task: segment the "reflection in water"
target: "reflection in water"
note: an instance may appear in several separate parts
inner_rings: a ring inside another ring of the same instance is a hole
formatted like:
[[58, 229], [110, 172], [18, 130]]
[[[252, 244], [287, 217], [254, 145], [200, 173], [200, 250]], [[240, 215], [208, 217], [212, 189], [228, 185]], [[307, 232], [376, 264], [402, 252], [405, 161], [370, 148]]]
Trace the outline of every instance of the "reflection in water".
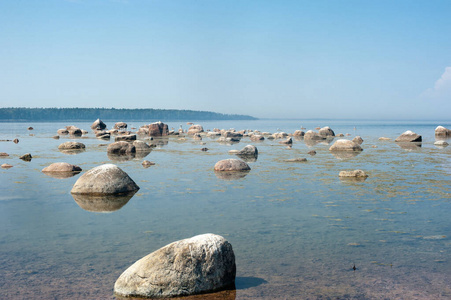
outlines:
[[113, 161], [119, 161], [117, 162], [132, 160], [136, 158], [136, 159], [140, 159], [144, 158], [148, 155], [150, 154], [151, 150], [147, 151], [140, 151], [133, 153], [116, 154], [114, 153], [107, 153], [108, 158]]
[[224, 180], [237, 180], [245, 177], [249, 172], [250, 171], [215, 171], [215, 174], [217, 178]]
[[62, 153], [69, 155], [75, 155], [80, 153], [85, 152], [85, 149], [73, 149], [69, 150], [61, 149], [59, 151]]
[[122, 208], [134, 195], [136, 191], [125, 194], [115, 195], [103, 195], [99, 196], [79, 194], [71, 194], [77, 204], [83, 209], [87, 211], [96, 212], [111, 212], [116, 211]]
[[243, 161], [248, 162], [256, 162], [258, 157], [258, 155], [254, 156], [255, 155], [243, 155], [237, 154], [236, 156], [243, 160]]
[[168, 145], [169, 141], [169, 138], [161, 137], [155, 138], [155, 136], [151, 142], [150, 140], [150, 144], [151, 148], [153, 146], [160, 147]]
[[262, 284], [268, 283], [267, 282], [267, 281], [261, 278], [253, 277], [237, 277], [235, 280], [236, 289], [240, 290], [258, 286]]
[[341, 182], [344, 183], [352, 183], [359, 182], [363, 182], [369, 177], [339, 177]]
[[397, 145], [401, 148], [405, 150], [411, 151], [414, 150], [419, 150], [421, 148], [422, 144], [421, 142], [396, 142]]
[[182, 300], [235, 300], [236, 298], [236, 291], [234, 285], [227, 290], [222, 291], [218, 292], [204, 294], [188, 296], [177, 297], [165, 298], [150, 298], [128, 297], [122, 297], [118, 295], [115, 295], [116, 299], [125, 300], [132, 300], [155, 299], [159, 299]]
[[82, 171], [76, 171], [72, 172], [42, 172], [46, 175], [57, 179], [63, 179], [72, 177], [80, 173]]
[[361, 153], [361, 151], [331, 151], [332, 155], [336, 158], [341, 160], [350, 159], [355, 157]]

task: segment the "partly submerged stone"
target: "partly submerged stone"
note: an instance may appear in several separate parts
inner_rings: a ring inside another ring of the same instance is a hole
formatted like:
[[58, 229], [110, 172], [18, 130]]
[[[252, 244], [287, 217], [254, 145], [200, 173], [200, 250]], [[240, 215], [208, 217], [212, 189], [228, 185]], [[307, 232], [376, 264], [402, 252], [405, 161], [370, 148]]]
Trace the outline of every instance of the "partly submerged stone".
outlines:
[[286, 159], [285, 162], [305, 162], [308, 160], [305, 158], [295, 158], [291, 159]]
[[449, 143], [443, 140], [440, 140], [433, 143], [435, 144], [433, 145], [441, 147], [445, 147], [449, 145]]
[[438, 137], [451, 137], [451, 129], [448, 129], [442, 126], [438, 126], [435, 130], [435, 136]]
[[369, 176], [363, 171], [361, 170], [354, 170], [352, 171], [340, 171], [339, 173], [339, 177], [360, 177], [365, 178]]
[[250, 156], [257, 157], [258, 155], [258, 149], [254, 146], [252, 145], [248, 145], [236, 153], [237, 155], [244, 156]]
[[331, 151], [363, 151], [359, 144], [357, 144], [352, 141], [344, 139], [340, 139], [336, 141], [335, 142], [329, 149]]
[[291, 137], [289, 137], [285, 140], [281, 141], [279, 141], [279, 144], [290, 145], [294, 142], [293, 141]]
[[107, 127], [105, 123], [99, 119], [98, 119], [92, 123], [91, 128], [91, 129], [96, 130], [102, 130], [106, 128]]
[[202, 126], [200, 125], [193, 125], [191, 126], [190, 126], [187, 133], [190, 135], [192, 134], [204, 132], [204, 130]]
[[136, 151], [136, 147], [131, 143], [129, 143], [125, 141], [117, 141], [119, 142], [115, 142], [108, 145], [107, 149], [107, 153], [111, 154], [115, 154], [119, 155], [126, 154], [135, 153]]
[[318, 135], [320, 134], [314, 131], [310, 130], [304, 134], [304, 140], [322, 140], [326, 138], [325, 136]]
[[324, 127], [320, 129], [319, 130], [319, 135], [323, 137], [334, 137], [335, 135], [334, 131], [329, 127], [327, 126], [325, 127]]
[[58, 148], [60, 150], [85, 150], [85, 146], [83, 143], [77, 142], [67, 141], [69, 142], [65, 142], [59, 145]]
[[13, 166], [9, 164], [5, 163], [1, 165], [1, 168], [6, 169], [12, 168]]
[[363, 143], [363, 139], [359, 136], [356, 136], [352, 141], [357, 144], [360, 145]]
[[79, 166], [71, 164], [64, 162], [60, 162], [56, 163], [53, 163], [50, 165], [42, 169], [42, 172], [63, 172], [74, 173], [81, 172], [82, 170]]
[[222, 290], [234, 286], [236, 272], [235, 257], [231, 244], [221, 236], [213, 234], [205, 234], [174, 242], [144, 257], [136, 262], [121, 274], [114, 286], [114, 292], [118, 295], [128, 297], [150, 297], [157, 298], [199, 294]]
[[397, 138], [396, 137], [395, 142], [421, 142], [422, 140], [422, 139], [421, 135], [419, 135], [411, 131], [406, 131]]
[[32, 159], [32, 155], [29, 153], [27, 153], [19, 157], [21, 160], [26, 161], [31, 161]]
[[251, 169], [247, 163], [241, 160], [237, 159], [226, 159], [224, 160], [219, 161], [215, 164], [214, 169], [216, 171], [225, 171], [229, 172], [233, 171], [235, 172], [244, 171], [248, 171]]
[[72, 194], [84, 194], [99, 195], [112, 194], [127, 193], [139, 190], [138, 186], [128, 175], [128, 174], [114, 164], [106, 164], [95, 167], [83, 174], [75, 183], [71, 191]]

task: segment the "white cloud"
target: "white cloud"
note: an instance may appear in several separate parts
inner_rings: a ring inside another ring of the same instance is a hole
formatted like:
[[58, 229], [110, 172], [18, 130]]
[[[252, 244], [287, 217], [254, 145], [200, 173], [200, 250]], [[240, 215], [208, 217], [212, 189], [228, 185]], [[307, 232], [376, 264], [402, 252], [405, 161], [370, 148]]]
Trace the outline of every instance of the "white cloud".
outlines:
[[433, 88], [429, 88], [421, 95], [425, 98], [432, 99], [444, 100], [448, 100], [447, 99], [451, 101], [451, 67], [447, 67], [446, 66], [445, 71], [442, 75], [435, 83]]

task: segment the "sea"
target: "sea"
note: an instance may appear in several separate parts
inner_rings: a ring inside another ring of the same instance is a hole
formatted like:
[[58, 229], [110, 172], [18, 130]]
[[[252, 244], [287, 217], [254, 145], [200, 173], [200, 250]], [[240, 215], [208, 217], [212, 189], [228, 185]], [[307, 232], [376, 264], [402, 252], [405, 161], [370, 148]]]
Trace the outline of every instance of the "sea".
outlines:
[[[237, 271], [235, 289], [200, 296], [196, 299], [451, 299], [451, 147], [436, 146], [435, 128], [440, 125], [451, 129], [451, 122], [416, 121], [300, 120], [190, 121], [202, 125], [205, 131], [217, 129], [256, 130], [269, 133], [303, 131], [328, 126], [343, 139], [363, 138], [362, 152], [346, 156], [334, 154], [328, 149], [337, 139], [313, 143], [294, 137], [291, 148], [269, 139], [255, 143], [245, 136], [239, 143], [225, 144], [207, 136], [198, 141], [190, 137], [172, 136], [151, 141], [149, 137], [138, 137], [146, 142], [157, 144], [150, 153], [131, 157], [111, 157], [106, 150], [110, 141], [97, 139], [90, 128], [91, 122], [16, 122], [0, 123], [0, 151], [10, 155], [0, 157], [0, 164], [9, 163], [13, 168], [0, 168], [0, 299], [117, 299], [113, 291], [114, 283], [123, 271], [140, 258], [172, 242], [206, 233], [220, 234], [231, 243], [235, 254]], [[137, 183], [140, 189], [133, 197], [110, 204], [88, 202], [73, 197], [70, 192], [78, 178], [89, 169], [108, 163], [116, 164]], [[259, 154], [257, 160], [249, 160], [250, 172], [234, 177], [221, 176], [213, 171], [215, 163], [223, 159], [236, 158], [229, 150], [239, 150], [249, 144], [256, 146]], [[66, 178], [52, 177], [40, 171], [54, 162], [67, 162], [82, 167], [82, 173]], [[398, 144], [394, 140], [407, 129], [423, 136], [420, 144]], [[71, 124], [89, 132], [81, 137], [61, 136], [56, 140], [57, 130]], [[86, 145], [85, 151], [74, 153], [60, 152], [57, 147], [65, 141], [77, 141]], [[366, 181], [339, 178], [339, 171], [362, 170], [368, 175]], [[116, 120], [127, 122], [129, 130], [157, 121]], [[170, 128], [187, 130], [190, 126], [185, 122], [165, 122]], [[26, 152], [33, 156], [30, 162], [18, 158]], [[141, 164], [145, 159], [156, 164], [146, 168]], [[305, 162], [287, 162], [295, 158], [307, 158]], [[116, 123], [104, 121], [110, 130]]]

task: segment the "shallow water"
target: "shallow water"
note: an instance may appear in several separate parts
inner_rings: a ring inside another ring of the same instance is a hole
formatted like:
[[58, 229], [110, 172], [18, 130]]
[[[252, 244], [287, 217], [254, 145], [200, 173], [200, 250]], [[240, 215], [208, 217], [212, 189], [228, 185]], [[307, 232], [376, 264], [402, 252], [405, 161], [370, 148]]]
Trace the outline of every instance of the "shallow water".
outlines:
[[[319, 120], [309, 121], [257, 120], [259, 121], [199, 122], [206, 129], [220, 128], [251, 129], [273, 132], [279, 130], [291, 133], [303, 126], [308, 130], [320, 126], [329, 126], [338, 134], [362, 135], [364, 151], [355, 157], [340, 159], [329, 152], [330, 144], [325, 143], [309, 146], [302, 140], [295, 140], [291, 149], [270, 140], [255, 143], [246, 138], [234, 145], [219, 144], [213, 139], [205, 138], [200, 142], [187, 137], [185, 141], [172, 137], [145, 157], [124, 161], [110, 160], [106, 153], [107, 141], [96, 139], [92, 132], [82, 138], [61, 137], [58, 141], [52, 138], [58, 129], [71, 124], [55, 123], [1, 123], [0, 140], [19, 138], [20, 143], [0, 142], [0, 152], [6, 152], [11, 156], [0, 159], [0, 164], [9, 163], [15, 167], [0, 170], [0, 283], [0, 299], [114, 299], [113, 286], [116, 279], [134, 261], [173, 241], [209, 232], [225, 236], [233, 246], [237, 265], [236, 291], [214, 295], [213, 299], [451, 299], [451, 224], [449, 217], [451, 210], [451, 146], [440, 148], [433, 146], [435, 126], [442, 125], [451, 129], [451, 123], [425, 123], [336, 121]], [[141, 188], [132, 198], [116, 205], [113, 212], [102, 212], [73, 198], [69, 192], [80, 175], [63, 179], [54, 178], [41, 173], [42, 168], [60, 160], [78, 165], [85, 171], [104, 163], [115, 163], [130, 175]], [[219, 160], [232, 157], [227, 150], [243, 148], [246, 144], [255, 144], [259, 151], [258, 161], [249, 163], [252, 169], [246, 176], [233, 180], [225, 180], [213, 173], [213, 166]], [[424, 136], [422, 146], [405, 149], [395, 143], [394, 139], [408, 129]], [[82, 141], [86, 146], [86, 151], [72, 155], [59, 152], [58, 145], [69, 140]], [[340, 170], [362, 169], [370, 176], [363, 182], [339, 179]], [[34, 158], [29, 162], [21, 161], [18, 156], [30, 152]], [[188, 129], [185, 123], [169, 122], [169, 127]], [[306, 157], [308, 162], [292, 163], [284, 159]], [[144, 159], [156, 162], [149, 168], [144, 168], [141, 164]], [[90, 122], [72, 124], [89, 131]], [[131, 126], [139, 127], [147, 122], [126, 122]], [[383, 136], [393, 139], [389, 141], [377, 140]], [[310, 150], [318, 152], [315, 156], [307, 155]], [[115, 122], [106, 122], [110, 129]], [[205, 146], [209, 151], [200, 151]]]

